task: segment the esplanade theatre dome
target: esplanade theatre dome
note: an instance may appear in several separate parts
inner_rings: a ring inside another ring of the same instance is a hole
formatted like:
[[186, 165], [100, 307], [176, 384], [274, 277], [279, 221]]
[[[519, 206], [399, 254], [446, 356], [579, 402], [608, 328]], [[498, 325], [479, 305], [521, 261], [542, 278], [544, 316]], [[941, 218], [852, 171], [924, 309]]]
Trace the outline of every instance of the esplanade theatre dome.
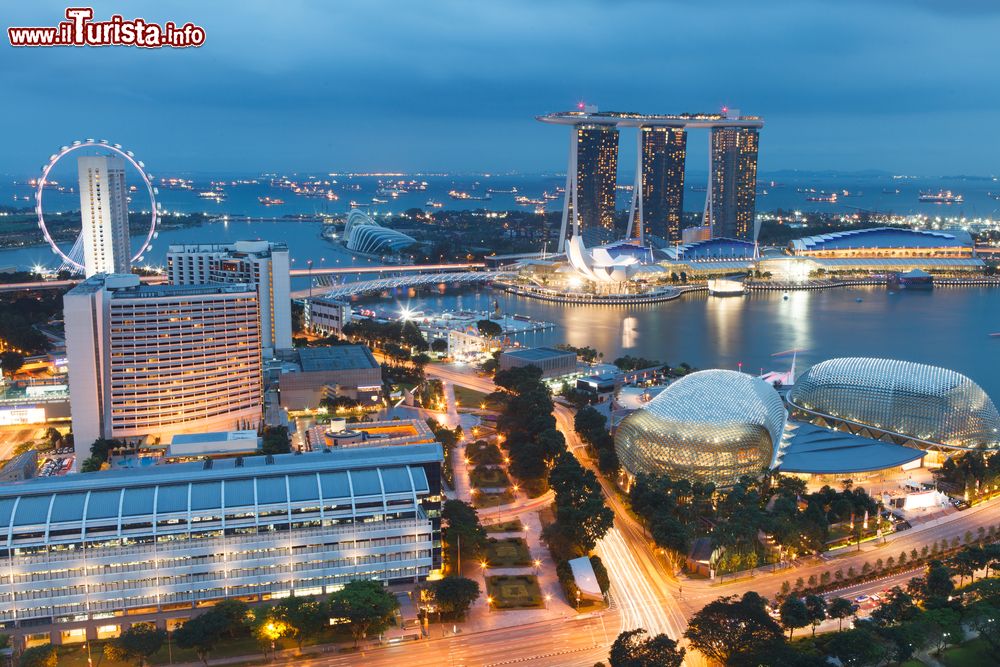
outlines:
[[743, 475], [758, 476], [763, 469], [771, 466], [784, 429], [786, 413], [782, 400], [770, 384], [751, 375], [729, 370], [707, 370], [693, 373], [674, 382], [645, 406], [625, 418], [616, 431], [615, 446], [622, 465], [629, 474], [664, 474], [672, 478], [714, 483], [719, 486], [732, 486]]
[[973, 381], [960, 373], [939, 367], [899, 360], [854, 357], [832, 359], [815, 365], [797, 380], [789, 395], [789, 402], [795, 407], [814, 413], [864, 425], [929, 443], [954, 448], [1000, 447], [1000, 414], [990, 397]]

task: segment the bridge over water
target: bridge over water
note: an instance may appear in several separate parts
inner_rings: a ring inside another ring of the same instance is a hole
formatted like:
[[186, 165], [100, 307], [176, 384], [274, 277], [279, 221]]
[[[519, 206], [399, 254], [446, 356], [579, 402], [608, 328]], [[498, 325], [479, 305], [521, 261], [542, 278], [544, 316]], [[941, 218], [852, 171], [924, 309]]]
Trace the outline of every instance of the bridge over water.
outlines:
[[442, 284], [474, 284], [488, 282], [495, 279], [514, 276], [512, 271], [485, 271], [467, 272], [427, 273], [349, 282], [333, 286], [315, 286], [311, 288], [293, 291], [292, 297], [296, 299], [320, 296], [337, 299], [343, 299], [370, 294], [378, 294], [392, 289]]

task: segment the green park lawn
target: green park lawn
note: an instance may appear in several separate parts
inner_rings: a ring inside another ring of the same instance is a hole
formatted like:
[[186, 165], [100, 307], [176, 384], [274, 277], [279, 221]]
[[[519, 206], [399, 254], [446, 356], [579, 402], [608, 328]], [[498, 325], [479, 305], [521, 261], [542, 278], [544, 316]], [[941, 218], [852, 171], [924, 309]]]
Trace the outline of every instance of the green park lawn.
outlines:
[[473, 497], [473, 505], [477, 508], [492, 508], [501, 505], [509, 504], [513, 499], [513, 495], [507, 490], [502, 493], [476, 493]]
[[485, 401], [487, 394], [465, 387], [455, 385], [454, 388], [455, 397], [459, 404], [459, 407], [478, 408]]
[[506, 473], [502, 468], [496, 467], [477, 466], [469, 471], [471, 485], [477, 488], [505, 488], [510, 486], [510, 480]]
[[990, 652], [989, 644], [980, 638], [943, 651], [939, 659], [947, 667], [982, 667], [1000, 664], [1000, 658]]
[[537, 578], [533, 575], [518, 575], [516, 576], [492, 576], [486, 577], [486, 587], [488, 596], [492, 599], [492, 608], [500, 610], [505, 610], [543, 607], [544, 602]]
[[523, 567], [530, 566], [532, 562], [528, 546], [524, 538], [516, 538], [490, 539], [486, 546], [485, 560], [490, 567]]

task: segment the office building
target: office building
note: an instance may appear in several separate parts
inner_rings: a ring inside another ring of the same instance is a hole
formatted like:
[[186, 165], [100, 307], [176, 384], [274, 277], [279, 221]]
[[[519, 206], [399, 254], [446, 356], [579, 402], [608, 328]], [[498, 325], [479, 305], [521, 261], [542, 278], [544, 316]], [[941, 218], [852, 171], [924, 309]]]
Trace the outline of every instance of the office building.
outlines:
[[342, 335], [344, 325], [351, 321], [352, 313], [350, 303], [327, 297], [312, 297], [305, 300], [304, 305], [304, 320], [306, 329], [314, 333], [326, 336], [334, 335], [338, 336]]
[[576, 198], [570, 201], [570, 206], [576, 206], [580, 226], [583, 230], [599, 228], [610, 231], [614, 229], [617, 177], [617, 161], [619, 132], [613, 126], [584, 124], [576, 127]]
[[136, 621], [174, 627], [222, 599], [236, 598], [252, 604], [287, 597], [331, 594], [354, 579], [374, 579], [389, 583], [414, 583], [440, 568], [440, 469], [443, 456], [439, 443], [398, 446], [361, 447], [294, 454], [230, 458], [36, 479], [0, 487], [0, 522], [6, 583], [0, 593], [0, 623], [23, 644], [83, 642], [90, 639], [114, 637]]
[[98, 273], [129, 273], [131, 261], [128, 216], [128, 196], [125, 181], [125, 161], [119, 157], [105, 156], [78, 157], [79, 193], [80, 193], [83, 254], [86, 278]]
[[261, 339], [264, 356], [272, 358], [276, 350], [292, 349], [292, 335], [289, 260], [288, 250], [286, 244], [263, 241], [239, 241], [231, 245], [200, 244], [168, 246], [167, 262], [169, 281], [174, 285], [231, 284], [251, 284], [258, 293]]
[[253, 286], [242, 284], [220, 285], [141, 285], [138, 276], [97, 274], [73, 288], [63, 298], [72, 418], [77, 463], [88, 457], [91, 444], [98, 438], [136, 438], [148, 436], [166, 441], [175, 433], [235, 430], [258, 427], [261, 413], [261, 356], [257, 294]]
[[641, 127], [641, 161], [642, 219], [645, 237], [655, 236], [669, 243], [680, 242], [682, 225], [687, 133], [685, 129], [660, 126]]
[[750, 127], [716, 127], [711, 130], [711, 169], [709, 195], [706, 221], [711, 227], [713, 237], [719, 237], [755, 241], [757, 236], [755, 220], [756, 180], [759, 133], [758, 129]]

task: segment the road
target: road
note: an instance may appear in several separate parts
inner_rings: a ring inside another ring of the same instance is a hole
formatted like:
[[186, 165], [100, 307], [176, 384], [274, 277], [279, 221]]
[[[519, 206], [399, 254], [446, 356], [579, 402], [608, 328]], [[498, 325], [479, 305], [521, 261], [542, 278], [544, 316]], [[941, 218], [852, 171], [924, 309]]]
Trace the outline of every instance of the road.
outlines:
[[355, 653], [298, 660], [295, 664], [337, 667], [353, 667], [363, 662], [366, 666], [395, 667], [404, 664], [408, 667], [494, 667], [519, 664], [544, 667], [592, 666], [595, 662], [607, 660], [608, 647], [618, 632], [612, 633], [613, 614], [607, 615], [554, 620], [450, 637], [407, 642], [394, 646]]
[[[615, 514], [615, 526], [597, 545], [596, 552], [607, 565], [611, 579], [611, 595], [617, 616], [615, 631], [610, 633], [611, 642], [620, 631], [643, 628], [652, 634], [664, 633], [672, 638], [680, 639], [687, 625], [687, 618], [674, 596], [679, 585], [664, 562], [653, 553], [641, 527], [630, 515], [608, 483], [598, 474], [607, 502]], [[470, 369], [461, 369], [440, 365], [429, 365], [426, 370], [429, 376], [487, 393], [494, 391], [495, 387], [490, 379], [478, 376]], [[557, 404], [554, 414], [558, 428], [563, 434], [569, 447], [585, 467], [597, 471], [573, 427], [574, 415], [569, 408]], [[703, 663], [699, 656], [692, 654], [685, 663], [692, 666]], [[604, 618], [610, 625], [612, 619]]]

